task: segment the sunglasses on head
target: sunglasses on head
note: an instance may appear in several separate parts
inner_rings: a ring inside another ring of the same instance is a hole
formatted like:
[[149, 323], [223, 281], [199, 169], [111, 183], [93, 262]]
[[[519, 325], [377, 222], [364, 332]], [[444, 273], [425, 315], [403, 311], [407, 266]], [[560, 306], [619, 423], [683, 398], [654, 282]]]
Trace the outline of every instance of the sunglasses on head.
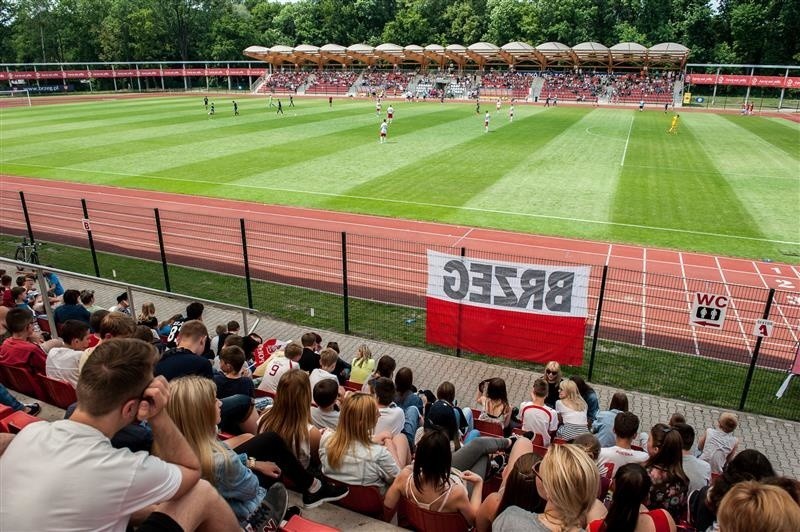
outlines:
[[540, 469], [541, 464], [541, 460], [533, 464], [532, 469], [533, 474], [540, 480], [541, 480], [541, 476], [539, 471]]

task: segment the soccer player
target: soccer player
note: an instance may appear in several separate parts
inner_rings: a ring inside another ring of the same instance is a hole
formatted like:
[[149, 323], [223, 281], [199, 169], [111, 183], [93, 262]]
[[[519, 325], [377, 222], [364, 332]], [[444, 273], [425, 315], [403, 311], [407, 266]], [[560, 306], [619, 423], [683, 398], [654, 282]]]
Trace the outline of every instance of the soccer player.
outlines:
[[478, 98], [476, 98], [476, 114], [480, 114], [480, 99]]
[[329, 108], [332, 108], [332, 103], [333, 99], [332, 96], [329, 96], [328, 100], [329, 104]]
[[673, 134], [677, 134], [679, 119], [679, 114], [677, 114], [673, 116], [670, 129], [669, 128], [668, 133]]
[[510, 107], [509, 112], [509, 121], [512, 122], [513, 122], [514, 116], [514, 107], [513, 103]]
[[387, 133], [388, 131], [388, 126], [387, 121], [388, 120], [384, 119], [380, 127], [380, 144], [382, 144], [386, 142]]
[[387, 109], [387, 115], [388, 123], [391, 124], [393, 120], [394, 109], [391, 103]]
[[376, 116], [380, 117], [381, 113], [381, 101], [382, 100], [378, 99], [376, 101]]
[[204, 104], [204, 106], [207, 111], [208, 109], [208, 98], [206, 97], [203, 98]]
[[502, 103], [500, 98], [499, 97], [496, 103], [496, 113], [500, 113], [498, 112], [502, 109], [501, 108]]
[[209, 115], [212, 116], [215, 114], [215, 106], [214, 102], [211, 102], [210, 107]]
[[487, 110], [484, 117], [484, 124], [485, 132], [489, 132], [490, 112]]
[[667, 101], [664, 105], [664, 114], [666, 114], [668, 112], [669, 104]]
[[645, 104], [644, 100], [640, 100], [639, 105], [639, 111], [642, 112], [644, 108]]
[[280, 99], [278, 99], [277, 102], [277, 109], [276, 114], [279, 114], [284, 115], [284, 112], [282, 108], [282, 104]]
[[290, 93], [289, 98], [289, 107], [295, 107], [293, 100], [293, 97]]
[[550, 107], [550, 96], [547, 96], [545, 100], [545, 104], [544, 107]]
[[270, 94], [268, 103], [268, 107], [273, 107], [275, 106], [273, 102], [273, 96], [274, 95]]
[[235, 100], [233, 101], [232, 101], [234, 113], [234, 116], [238, 116], [239, 114], [238, 108], [238, 104]]

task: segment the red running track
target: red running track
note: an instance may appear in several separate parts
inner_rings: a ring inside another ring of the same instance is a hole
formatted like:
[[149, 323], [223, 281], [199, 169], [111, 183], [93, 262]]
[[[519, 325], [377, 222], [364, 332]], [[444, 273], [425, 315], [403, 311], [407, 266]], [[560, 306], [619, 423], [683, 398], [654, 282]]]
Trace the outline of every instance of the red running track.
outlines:
[[[792, 359], [800, 317], [800, 268], [792, 265], [636, 246], [519, 233], [462, 226], [158, 192], [0, 175], [0, 202], [5, 207], [2, 226], [22, 230], [17, 191], [23, 190], [27, 196], [57, 198], [50, 220], [37, 213], [37, 229], [85, 243], [78, 201], [65, 209], [63, 201], [84, 198], [90, 203], [106, 205], [106, 211], [90, 208], [95, 239], [107, 229], [107, 242], [117, 248], [144, 251], [157, 258], [158, 249], [152, 227], [138, 227], [136, 210], [158, 208], [171, 227], [166, 232], [166, 245], [173, 257], [202, 256], [225, 271], [227, 256], [234, 262], [241, 254], [239, 245], [229, 237], [238, 230], [237, 218], [268, 225], [273, 234], [248, 236], [251, 266], [279, 281], [304, 279], [326, 288], [340, 286], [340, 249], [332, 240], [315, 241], [315, 231], [348, 232], [349, 282], [373, 297], [376, 289], [387, 293], [387, 301], [412, 304], [423, 302], [426, 286], [424, 247], [449, 248], [455, 255], [462, 246], [471, 254], [523, 257], [596, 266], [606, 265], [623, 274], [609, 276], [602, 320], [622, 332], [619, 339], [644, 346], [670, 348], [668, 340], [683, 336], [683, 352], [747, 362], [742, 356], [733, 356], [733, 350], [748, 356], [754, 346], [753, 321], [761, 316], [767, 288], [778, 289], [771, 317], [776, 322], [775, 335], [763, 343], [762, 356], [771, 357], [770, 366], [785, 370]], [[719, 292], [732, 297], [724, 331], [708, 331], [698, 327], [688, 327], [689, 295], [693, 290]], [[290, 258], [291, 272], [277, 271], [272, 262], [277, 253]], [[754, 287], [764, 292], [764, 299], [744, 297], [745, 287]], [[593, 275], [591, 293], [596, 300], [600, 280]], [[400, 278], [386, 275], [387, 269], [403, 270]], [[711, 354], [702, 346], [715, 346], [721, 353]], [[393, 241], [398, 247], [387, 250], [386, 241]], [[228, 264], [228, 271], [242, 271], [234, 265]], [[381, 240], [380, 247], [369, 239]], [[730, 359], [723, 351], [731, 349]], [[731, 337], [738, 347], [731, 348]]]

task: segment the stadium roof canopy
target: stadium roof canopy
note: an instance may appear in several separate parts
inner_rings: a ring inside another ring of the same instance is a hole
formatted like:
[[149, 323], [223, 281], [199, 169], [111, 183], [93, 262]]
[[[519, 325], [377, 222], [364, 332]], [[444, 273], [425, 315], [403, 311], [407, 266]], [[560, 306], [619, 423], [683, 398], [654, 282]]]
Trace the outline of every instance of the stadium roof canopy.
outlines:
[[679, 68], [685, 66], [690, 50], [684, 46], [676, 43], [663, 43], [647, 48], [637, 43], [627, 42], [617, 44], [609, 48], [597, 42], [584, 42], [571, 47], [559, 42], [548, 42], [535, 46], [522, 42], [512, 42], [499, 47], [492, 43], [478, 42], [466, 47], [458, 44], [443, 45], [431, 44], [426, 46], [410, 45], [403, 47], [389, 42], [374, 47], [364, 44], [356, 44], [346, 47], [335, 44], [327, 44], [321, 47], [302, 45], [292, 48], [281, 44], [272, 47], [252, 46], [244, 50], [244, 55], [277, 66], [288, 63], [300, 66], [313, 63], [319, 67], [335, 62], [347, 67], [355, 63], [372, 66], [381, 63], [392, 65], [417, 65], [425, 69], [432, 65], [443, 67], [450, 62], [462, 69], [469, 64], [479, 67], [507, 65], [531, 68], [572, 67], [636, 68], [649, 67]]

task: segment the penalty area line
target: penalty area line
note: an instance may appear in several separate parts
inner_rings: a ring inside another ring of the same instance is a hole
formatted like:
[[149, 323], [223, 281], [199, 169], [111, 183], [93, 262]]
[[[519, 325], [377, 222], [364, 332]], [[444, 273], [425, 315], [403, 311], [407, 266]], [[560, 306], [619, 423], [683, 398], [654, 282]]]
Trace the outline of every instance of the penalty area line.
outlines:
[[626, 140], [620, 164], [620, 167], [624, 167], [624, 163], [629, 143], [633, 125], [634, 121], [634, 115], [632, 115]]

